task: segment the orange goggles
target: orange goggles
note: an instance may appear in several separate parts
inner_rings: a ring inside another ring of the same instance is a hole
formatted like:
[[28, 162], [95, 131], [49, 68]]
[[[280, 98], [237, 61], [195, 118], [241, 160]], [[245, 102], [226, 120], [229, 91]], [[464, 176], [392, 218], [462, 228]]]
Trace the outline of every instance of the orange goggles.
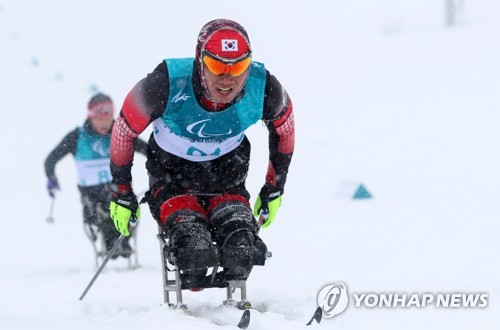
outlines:
[[217, 75], [229, 74], [234, 77], [239, 76], [244, 73], [249, 66], [251, 62], [251, 58], [250, 54], [246, 57], [236, 62], [225, 62], [219, 59], [218, 59], [206, 52], [205, 51], [202, 58], [205, 65], [210, 72]]

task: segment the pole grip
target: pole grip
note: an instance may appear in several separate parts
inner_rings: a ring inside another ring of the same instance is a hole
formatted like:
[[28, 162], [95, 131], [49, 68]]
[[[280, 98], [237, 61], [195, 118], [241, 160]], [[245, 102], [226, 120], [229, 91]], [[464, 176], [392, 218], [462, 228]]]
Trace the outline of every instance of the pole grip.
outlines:
[[259, 227], [263, 225], [266, 220], [268, 219], [269, 215], [269, 211], [266, 209], [262, 209], [260, 213], [258, 223]]

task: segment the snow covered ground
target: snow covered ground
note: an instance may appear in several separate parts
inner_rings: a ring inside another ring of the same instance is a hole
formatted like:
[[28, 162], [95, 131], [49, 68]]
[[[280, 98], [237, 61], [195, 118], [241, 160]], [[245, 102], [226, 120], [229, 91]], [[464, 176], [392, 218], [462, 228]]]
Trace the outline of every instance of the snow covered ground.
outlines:
[[[87, 102], [95, 87], [112, 96], [119, 107], [129, 89], [164, 58], [193, 56], [196, 36], [205, 22], [218, 17], [232, 18], [243, 24], [250, 34], [256, 60], [261, 61], [284, 85], [293, 99], [297, 129], [296, 150], [278, 220], [261, 235], [274, 255], [265, 267], [255, 268], [248, 283], [249, 297], [255, 306], [267, 310], [264, 314], [253, 313], [251, 329], [301, 329], [316, 306], [316, 294], [326, 283], [346, 282], [349, 292], [437, 293], [442, 292], [488, 292], [488, 308], [355, 308], [352, 300], [346, 312], [319, 325], [326, 329], [496, 329], [500, 321], [499, 297], [500, 205], [500, 131], [500, 82], [499, 3], [495, 0], [465, 1], [464, 25], [453, 29], [444, 28], [444, 0], [398, 1], [338, 0], [240, 1], [142, 1], [24, 1], [0, 0], [0, 110], [2, 159], [0, 163], [3, 236], [0, 240], [0, 329], [149, 329], [220, 328], [214, 323], [235, 324], [240, 312], [220, 306], [225, 290], [206, 290], [201, 293], [186, 292], [184, 299], [195, 312], [211, 317], [215, 323], [162, 307], [160, 260], [155, 224], [145, 206], [139, 230], [140, 269], [126, 272], [124, 260], [110, 262], [83, 302], [77, 300], [95, 272], [92, 251], [82, 230], [81, 209], [73, 160], [69, 156], [56, 167], [62, 191], [56, 198], [53, 225], [45, 223], [51, 201], [45, 192], [44, 158], [69, 130], [84, 122]], [[247, 185], [254, 198], [262, 185], [267, 164], [266, 129], [257, 124], [247, 133], [253, 142], [251, 171]], [[134, 169], [135, 191], [146, 190], [145, 158], [137, 156]], [[353, 189], [362, 183], [374, 197], [368, 200], [352, 200]]]

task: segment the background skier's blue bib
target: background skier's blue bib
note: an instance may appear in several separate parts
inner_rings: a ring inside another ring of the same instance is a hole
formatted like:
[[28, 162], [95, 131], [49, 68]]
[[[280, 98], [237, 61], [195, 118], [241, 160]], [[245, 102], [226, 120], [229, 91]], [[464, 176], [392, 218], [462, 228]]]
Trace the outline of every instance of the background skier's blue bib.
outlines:
[[78, 177], [78, 184], [81, 186], [91, 186], [111, 182], [110, 163], [110, 136], [108, 135], [103, 136], [90, 134], [86, 129], [80, 127], [78, 130], [77, 146], [75, 154], [75, 159], [77, 167]]
[[105, 136], [91, 134], [85, 129], [79, 126], [78, 131], [78, 135], [77, 146], [75, 156], [75, 160], [93, 160], [105, 158], [110, 158], [110, 135], [103, 135]]

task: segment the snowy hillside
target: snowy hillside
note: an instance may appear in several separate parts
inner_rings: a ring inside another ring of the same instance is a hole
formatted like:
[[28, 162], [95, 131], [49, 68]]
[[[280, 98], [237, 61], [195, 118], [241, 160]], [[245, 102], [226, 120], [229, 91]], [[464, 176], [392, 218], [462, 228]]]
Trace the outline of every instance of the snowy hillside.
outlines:
[[[444, 0], [399, 1], [395, 0], [299, 0], [210, 1], [142, 1], [26, 1], [0, 0], [0, 73], [2, 161], [0, 165], [3, 224], [0, 245], [0, 329], [220, 329], [215, 323], [235, 324], [241, 312], [220, 306], [226, 291], [213, 289], [199, 293], [185, 292], [184, 300], [192, 309], [214, 321], [194, 317], [162, 307], [160, 258], [155, 225], [147, 207], [143, 207], [138, 239], [141, 269], [127, 272], [124, 260], [110, 262], [83, 302], [77, 300], [95, 272], [92, 249], [82, 230], [82, 217], [73, 159], [66, 157], [55, 169], [63, 189], [55, 201], [53, 225], [45, 223], [51, 202], [45, 190], [44, 158], [65, 134], [85, 120], [87, 102], [96, 88], [110, 95], [119, 107], [131, 87], [166, 57], [192, 57], [199, 29], [211, 19], [222, 17], [238, 20], [249, 32], [255, 60], [260, 61], [283, 83], [293, 100], [296, 126], [296, 148], [278, 220], [260, 234], [274, 255], [263, 268], [256, 266], [248, 282], [249, 299], [266, 313], [253, 313], [250, 329], [302, 329], [316, 306], [316, 294], [325, 284], [343, 281], [351, 292], [437, 293], [442, 292], [488, 292], [488, 308], [355, 308], [352, 301], [347, 310], [334, 319], [324, 320], [319, 328], [334, 329], [496, 329], [500, 323], [499, 295], [500, 211], [500, 131], [500, 44], [498, 40], [500, 3], [495, 0], [465, 1], [464, 25], [451, 29], [444, 26]], [[253, 201], [264, 181], [267, 164], [267, 130], [258, 123], [247, 132], [253, 144], [251, 170], [247, 184]], [[136, 192], [147, 189], [144, 157], [137, 155], [133, 172]], [[361, 183], [374, 197], [357, 201], [351, 197]]]

